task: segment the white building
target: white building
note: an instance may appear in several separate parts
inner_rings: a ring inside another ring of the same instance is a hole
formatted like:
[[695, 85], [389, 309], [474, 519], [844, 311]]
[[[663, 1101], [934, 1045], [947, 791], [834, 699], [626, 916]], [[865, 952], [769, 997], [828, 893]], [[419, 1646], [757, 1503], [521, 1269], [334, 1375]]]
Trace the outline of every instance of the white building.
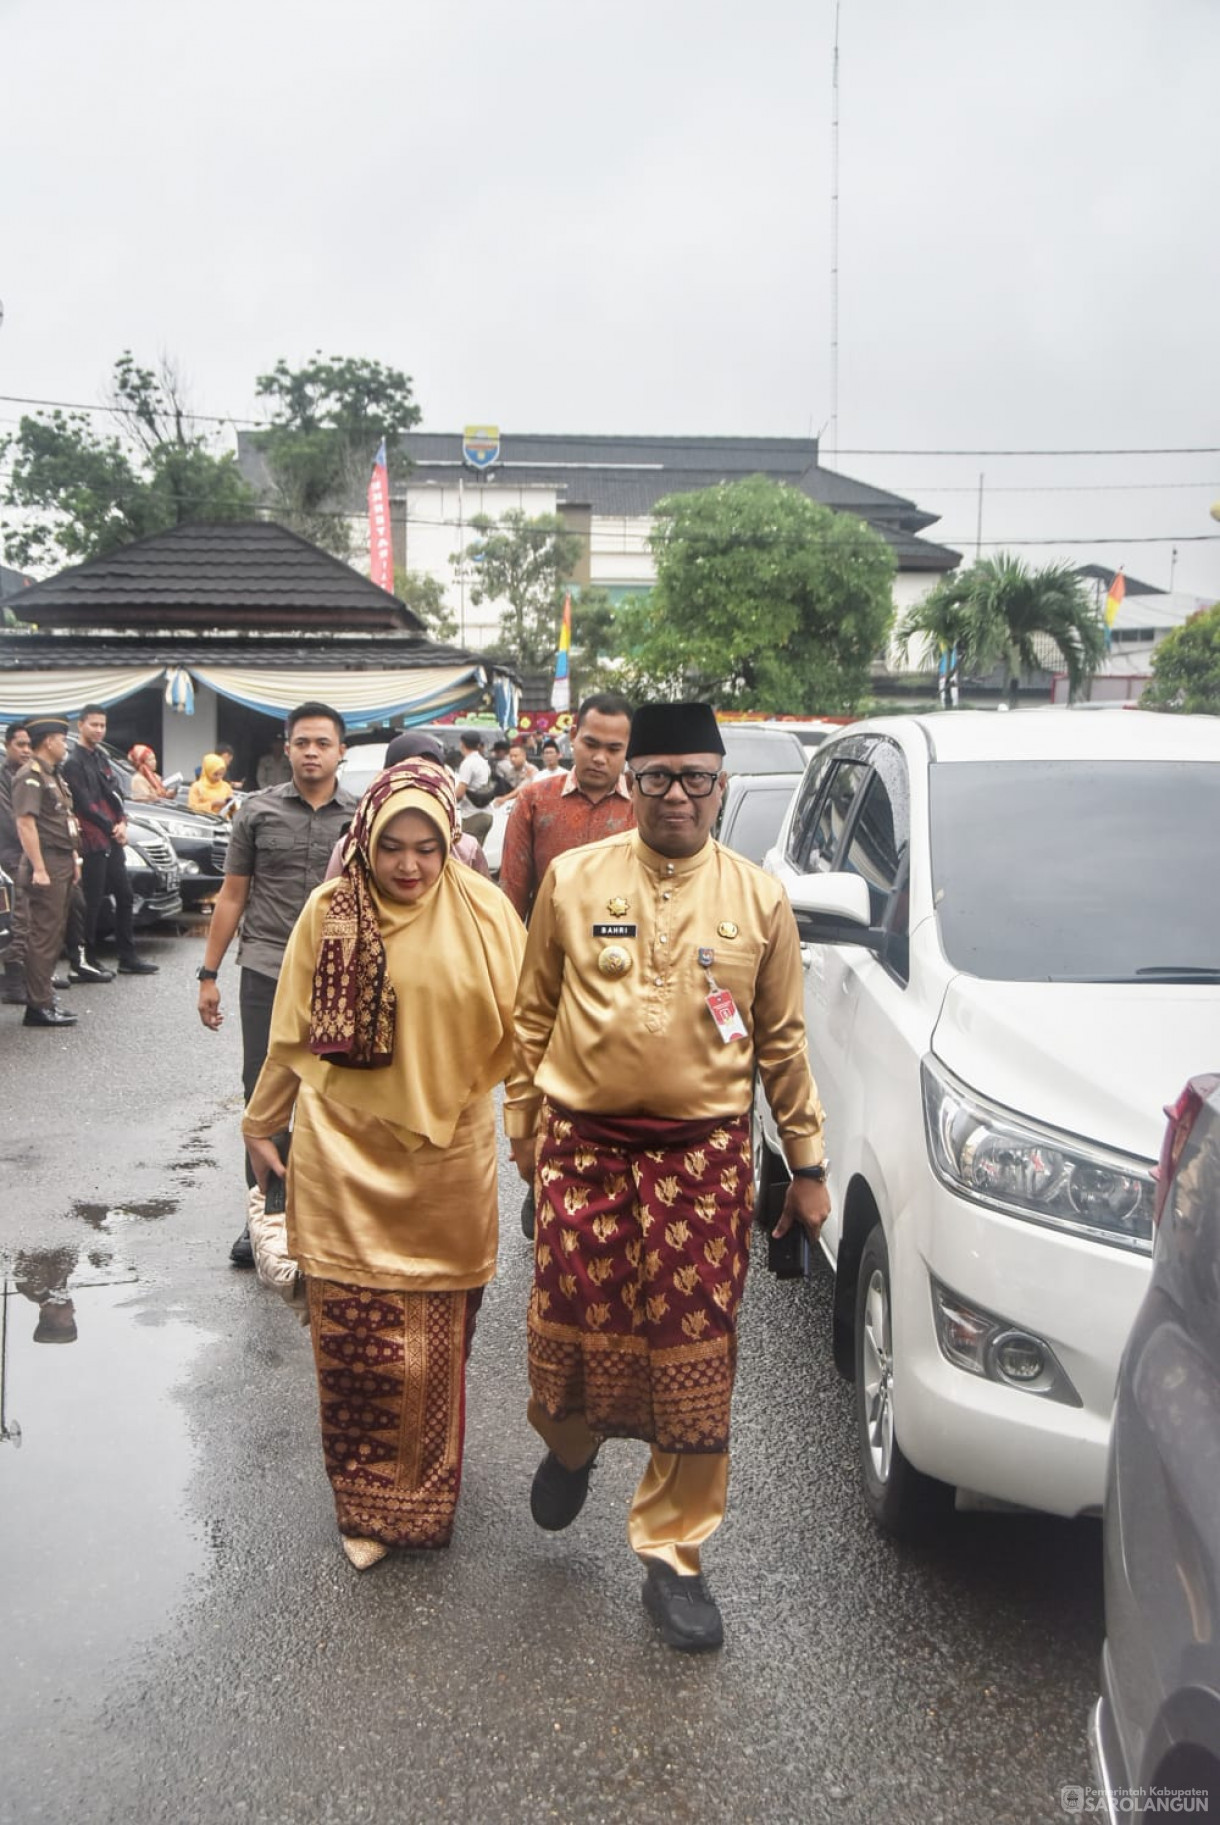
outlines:
[[[391, 486], [394, 559], [410, 572], [428, 574], [443, 583], [460, 643], [483, 647], [496, 641], [502, 605], [472, 601], [478, 573], [465, 554], [477, 540], [470, 521], [481, 513], [497, 519], [516, 508], [530, 518], [554, 514], [583, 539], [582, 555], [572, 579], [575, 585], [597, 585], [616, 599], [648, 588], [656, 577], [648, 541], [655, 503], [663, 497], [760, 474], [795, 487], [813, 499], [866, 521], [888, 540], [896, 556], [895, 604], [900, 613], [960, 562], [958, 553], [917, 536], [937, 521], [910, 501], [820, 466], [817, 439], [503, 435], [496, 460], [484, 469], [467, 460], [463, 434], [411, 432], [400, 441], [413, 466], [406, 483]], [[239, 435], [241, 468], [256, 487], [266, 485], [265, 471], [249, 434]], [[368, 554], [367, 514], [363, 501], [351, 503], [354, 550]]]

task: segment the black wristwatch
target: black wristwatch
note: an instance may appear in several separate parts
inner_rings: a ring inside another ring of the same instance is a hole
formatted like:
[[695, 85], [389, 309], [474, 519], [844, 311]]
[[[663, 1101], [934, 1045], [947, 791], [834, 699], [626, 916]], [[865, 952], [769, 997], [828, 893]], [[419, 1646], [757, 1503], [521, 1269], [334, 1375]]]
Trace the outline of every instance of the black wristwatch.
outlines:
[[219, 976], [219, 971], [206, 968], [205, 966], [200, 966], [196, 972], [196, 979], [201, 982], [217, 981]]
[[818, 1183], [825, 1183], [828, 1175], [829, 1161], [825, 1160], [819, 1164], [800, 1168], [792, 1169], [792, 1177], [807, 1180]]

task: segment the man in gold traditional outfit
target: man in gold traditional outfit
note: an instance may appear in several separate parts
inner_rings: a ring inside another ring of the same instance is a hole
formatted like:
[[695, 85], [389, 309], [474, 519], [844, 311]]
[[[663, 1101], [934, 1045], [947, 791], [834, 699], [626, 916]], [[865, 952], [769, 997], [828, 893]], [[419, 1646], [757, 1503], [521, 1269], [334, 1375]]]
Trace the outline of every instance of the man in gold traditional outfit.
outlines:
[[793, 1177], [776, 1234], [800, 1221], [815, 1238], [828, 1212], [821, 1110], [807, 1061], [798, 937], [791, 909], [778, 883], [709, 838], [724, 789], [723, 744], [711, 707], [704, 704], [652, 704], [636, 711], [628, 749], [636, 829], [555, 858], [537, 893], [517, 1001], [515, 1048], [505, 1123], [518, 1169], [537, 1183], [538, 1223], [529, 1327], [531, 1422], [549, 1446], [530, 1493], [534, 1520], [552, 1532], [570, 1525], [584, 1504], [592, 1464], [605, 1437], [648, 1440], [652, 1457], [630, 1508], [628, 1539], [647, 1567], [643, 1602], [669, 1645], [689, 1651], [721, 1645], [720, 1613], [701, 1575], [700, 1549], [722, 1520], [727, 1497], [730, 1402], [736, 1361], [736, 1316], [745, 1281], [753, 1198], [748, 1118], [756, 1070], [772, 1107]]

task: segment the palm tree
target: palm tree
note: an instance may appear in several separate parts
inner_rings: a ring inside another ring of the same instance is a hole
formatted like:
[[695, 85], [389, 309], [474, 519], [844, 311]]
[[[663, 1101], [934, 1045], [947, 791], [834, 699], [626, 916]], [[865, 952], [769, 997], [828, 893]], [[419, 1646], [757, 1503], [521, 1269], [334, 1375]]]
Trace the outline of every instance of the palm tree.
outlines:
[[956, 631], [960, 661], [978, 672], [1002, 660], [1008, 671], [1010, 693], [1014, 698], [1020, 675], [1041, 669], [1044, 661], [1038, 647], [1039, 636], [1049, 638], [1059, 651], [1068, 680], [1070, 697], [1076, 697], [1097, 669], [1106, 648], [1105, 629], [1086, 588], [1069, 564], [1053, 564], [1033, 571], [1019, 559], [1005, 553], [978, 562], [956, 577], [947, 578], [905, 616], [898, 633], [906, 646], [917, 636], [934, 639], [940, 650], [949, 650], [944, 641]]

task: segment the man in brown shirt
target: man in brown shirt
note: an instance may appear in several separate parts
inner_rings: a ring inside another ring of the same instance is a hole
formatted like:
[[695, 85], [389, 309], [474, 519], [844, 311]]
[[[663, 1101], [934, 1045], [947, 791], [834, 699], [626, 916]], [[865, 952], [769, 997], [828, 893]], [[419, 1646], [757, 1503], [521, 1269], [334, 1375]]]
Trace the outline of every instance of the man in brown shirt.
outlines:
[[[337, 772], [345, 751], [343, 716], [325, 704], [310, 702], [297, 707], [286, 720], [292, 780], [247, 797], [234, 819], [227, 855], [225, 880], [213, 910], [203, 962], [199, 969], [198, 1013], [205, 1027], [217, 1031], [223, 1019], [218, 981], [221, 963], [240, 926], [237, 961], [241, 976], [239, 1000], [243, 1045], [243, 1087], [249, 1103], [267, 1053], [272, 1009], [284, 951], [294, 925], [312, 890], [324, 880], [332, 849], [351, 818], [358, 801], [337, 784]], [[230, 1250], [235, 1266], [254, 1265], [248, 1230], [244, 1230]], [[254, 1176], [247, 1162], [247, 1185], [254, 1191]]]

